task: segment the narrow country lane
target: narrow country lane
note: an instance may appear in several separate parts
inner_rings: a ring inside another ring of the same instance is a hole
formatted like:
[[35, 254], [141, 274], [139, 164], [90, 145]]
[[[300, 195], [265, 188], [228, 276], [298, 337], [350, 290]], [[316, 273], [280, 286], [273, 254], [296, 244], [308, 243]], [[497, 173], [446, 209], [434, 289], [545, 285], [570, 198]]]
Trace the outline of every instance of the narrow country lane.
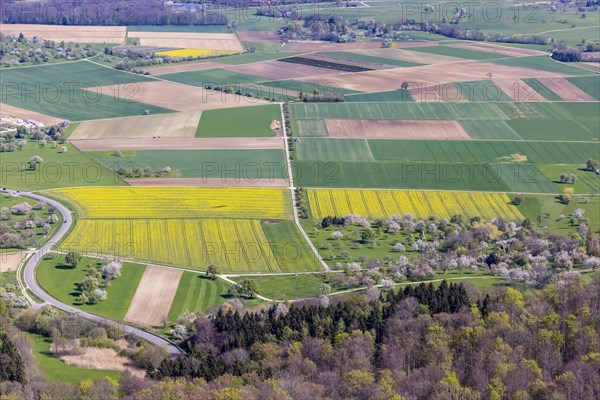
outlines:
[[135, 327], [82, 311], [59, 301], [45, 292], [39, 285], [35, 277], [35, 272], [36, 268], [45, 255], [49, 253], [53, 245], [59, 242], [69, 230], [74, 222], [70, 210], [60, 203], [52, 199], [31, 193], [18, 192], [14, 190], [4, 190], [3, 193], [30, 198], [38, 201], [42, 201], [51, 206], [62, 215], [64, 221], [55, 235], [40, 248], [35, 251], [27, 261], [24, 267], [24, 284], [34, 294], [49, 304], [62, 310], [101, 324], [118, 327], [123, 331], [138, 337], [159, 346], [165, 346], [172, 358], [177, 356], [182, 353], [174, 344], [163, 338]]

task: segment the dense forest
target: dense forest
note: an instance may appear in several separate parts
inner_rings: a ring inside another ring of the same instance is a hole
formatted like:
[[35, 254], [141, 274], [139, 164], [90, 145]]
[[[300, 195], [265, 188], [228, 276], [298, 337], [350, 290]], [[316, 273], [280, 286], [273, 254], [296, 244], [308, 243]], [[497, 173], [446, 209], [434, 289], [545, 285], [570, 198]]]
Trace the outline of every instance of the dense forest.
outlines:
[[[600, 277], [596, 275], [586, 284], [580, 279], [548, 285], [543, 289], [522, 292], [511, 287], [497, 288], [484, 296], [469, 284], [420, 284], [399, 290], [324, 301], [320, 299], [291, 305], [280, 304], [261, 311], [245, 312], [229, 303], [212, 317], [195, 319], [196, 331], [183, 345], [188, 355], [147, 364], [148, 377], [142, 378], [125, 373], [119, 383], [99, 381], [82, 389], [23, 377], [23, 366], [10, 340], [0, 334], [0, 359], [12, 362], [2, 363], [0, 397], [10, 399], [108, 399], [123, 398], [135, 400], [185, 399], [299, 399], [406, 399], [489, 399], [590, 400], [600, 398]], [[27, 318], [35, 325], [32, 315]]]

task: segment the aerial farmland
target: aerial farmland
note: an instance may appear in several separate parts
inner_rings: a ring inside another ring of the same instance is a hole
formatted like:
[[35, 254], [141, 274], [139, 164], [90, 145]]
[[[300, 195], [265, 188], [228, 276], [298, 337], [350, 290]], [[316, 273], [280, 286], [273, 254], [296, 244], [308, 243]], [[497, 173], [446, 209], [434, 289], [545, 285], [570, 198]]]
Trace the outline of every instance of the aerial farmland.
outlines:
[[[55, 398], [60, 384], [70, 399], [171, 399], [187, 383], [186, 398], [259, 399], [595, 398], [591, 389], [569, 398], [571, 377], [597, 367], [598, 341], [589, 340], [600, 265], [600, 18], [598, 2], [536, 2], [525, 5], [493, 0], [498, 19], [474, 9], [389, 0], [333, 3], [241, 2], [145, 2], [120, 8], [109, 2], [88, 15], [83, 1], [67, 13], [61, 0], [48, 0], [61, 17], [46, 13], [35, 20], [17, 12], [2, 15], [0, 34], [0, 336], [5, 326], [25, 333], [13, 346], [22, 356], [0, 380], [18, 382], [23, 393], [38, 393], [38, 398]], [[465, 369], [455, 338], [496, 337], [496, 356], [515, 366], [493, 367], [486, 352], [485, 378]], [[552, 366], [535, 346], [517, 351], [515, 338], [501, 332], [519, 327], [539, 343], [560, 341]], [[398, 349], [437, 347], [439, 342], [453, 343], [418, 362]], [[567, 297], [582, 293], [576, 310], [550, 310]], [[430, 391], [406, 383], [418, 375]], [[567, 355], [579, 342], [588, 344], [587, 350]], [[528, 371], [528, 379], [510, 378], [517, 371]], [[63, 327], [71, 320], [79, 324], [72, 332]], [[35, 2], [21, 2], [24, 11]], [[531, 20], [530, 7], [540, 19]]]

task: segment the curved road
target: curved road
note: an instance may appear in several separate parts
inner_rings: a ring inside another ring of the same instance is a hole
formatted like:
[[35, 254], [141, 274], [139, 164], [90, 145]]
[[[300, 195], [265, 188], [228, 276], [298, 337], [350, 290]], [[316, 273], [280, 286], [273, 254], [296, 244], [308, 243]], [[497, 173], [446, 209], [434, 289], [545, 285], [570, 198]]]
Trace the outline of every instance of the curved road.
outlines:
[[36, 194], [19, 192], [12, 190], [3, 190], [7, 194], [27, 197], [35, 200], [42, 201], [51, 206], [61, 213], [64, 221], [56, 234], [39, 249], [35, 251], [29, 259], [24, 267], [24, 283], [34, 294], [46, 302], [62, 310], [101, 324], [117, 327], [126, 332], [148, 341], [156, 345], [166, 347], [171, 357], [179, 356], [182, 352], [174, 345], [165, 339], [153, 334], [131, 326], [79, 310], [66, 304], [60, 302], [48, 294], [40, 287], [35, 278], [35, 269], [44, 256], [49, 253], [53, 245], [59, 242], [68, 231], [73, 223], [73, 219], [70, 210], [60, 203], [56, 201]]

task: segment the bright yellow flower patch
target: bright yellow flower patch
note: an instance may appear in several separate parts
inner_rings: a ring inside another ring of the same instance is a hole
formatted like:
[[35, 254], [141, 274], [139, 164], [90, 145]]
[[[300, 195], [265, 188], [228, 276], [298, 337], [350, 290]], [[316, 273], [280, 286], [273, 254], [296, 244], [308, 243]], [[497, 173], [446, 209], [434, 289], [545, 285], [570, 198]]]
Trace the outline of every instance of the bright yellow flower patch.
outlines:
[[224, 272], [277, 272], [281, 271], [258, 220], [217, 219], [86, 219], [78, 221], [74, 229], [60, 247], [64, 251], [77, 250], [87, 255], [96, 256], [112, 255], [124, 258], [195, 269], [204, 269], [211, 264], [218, 266]]
[[80, 218], [139, 218], [143, 219], [156, 218], [236, 218], [259, 219], [286, 219], [291, 217], [291, 201], [289, 193], [286, 189], [262, 188], [208, 188], [186, 187], [80, 187], [54, 190], [52, 193], [68, 200], [78, 212]]
[[391, 190], [371, 190], [317, 189], [308, 191], [311, 211], [314, 217], [320, 219], [326, 216], [343, 216], [349, 214], [357, 214], [366, 218], [373, 219], [408, 213], [418, 218], [426, 218], [432, 215], [442, 218], [449, 218], [453, 215], [460, 214], [466, 217], [478, 216], [487, 219], [501, 217], [508, 220], [523, 219], [523, 215], [513, 206], [509, 204], [510, 200], [505, 193], [489, 193], [467, 192]]
[[162, 51], [155, 53], [158, 55], [165, 56], [169, 56], [173, 58], [184, 58], [188, 57], [201, 58], [213, 57], [223, 55], [229, 55], [238, 53], [239, 52], [228, 50], [219, 50], [197, 49], [178, 49], [176, 50]]

